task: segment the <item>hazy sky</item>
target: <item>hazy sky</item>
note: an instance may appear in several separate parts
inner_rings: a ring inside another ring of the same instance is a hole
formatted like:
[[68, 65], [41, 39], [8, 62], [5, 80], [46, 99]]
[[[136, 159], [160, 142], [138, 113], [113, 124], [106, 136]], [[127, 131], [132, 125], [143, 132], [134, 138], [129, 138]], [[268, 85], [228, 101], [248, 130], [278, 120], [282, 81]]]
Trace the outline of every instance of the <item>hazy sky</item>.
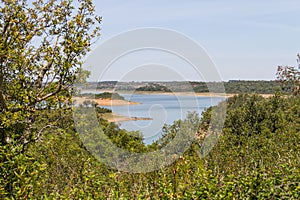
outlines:
[[[277, 66], [285, 64], [295, 66], [296, 64], [296, 55], [300, 50], [300, 0], [254, 0], [250, 1], [238, 0], [187, 0], [185, 1], [173, 0], [97, 0], [93, 3], [95, 3], [97, 14], [103, 16], [102, 31], [102, 35], [98, 45], [107, 39], [119, 33], [133, 29], [145, 27], [157, 27], [171, 29], [187, 35], [201, 45], [205, 49], [216, 65], [223, 80], [238, 79], [244, 79], [251, 80], [255, 79], [264, 80], [274, 79]], [[121, 65], [115, 67], [111, 74], [121, 71]], [[112, 75], [108, 75], [108, 79], [118, 78]], [[192, 76], [185, 79], [198, 79]]]

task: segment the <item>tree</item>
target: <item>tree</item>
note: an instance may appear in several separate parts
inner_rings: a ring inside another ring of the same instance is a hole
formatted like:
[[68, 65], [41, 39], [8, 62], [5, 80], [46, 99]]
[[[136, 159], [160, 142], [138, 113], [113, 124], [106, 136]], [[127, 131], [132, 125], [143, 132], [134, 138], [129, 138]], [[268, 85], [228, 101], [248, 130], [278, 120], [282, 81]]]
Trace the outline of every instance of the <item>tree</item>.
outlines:
[[[82, 63], [82, 59], [90, 49], [91, 45], [99, 35], [101, 18], [94, 13], [94, 7], [91, 0], [81, 0], [74, 2], [67, 0], [36, 0], [30, 3], [25, 0], [2, 0], [0, 11], [0, 123], [1, 145], [6, 145], [12, 143], [23, 146], [38, 139], [40, 130], [35, 130], [34, 121], [38, 114], [38, 110], [65, 108], [69, 106], [71, 102], [71, 96], [72, 86], [77, 75], [83, 72], [81, 67]], [[75, 4], [79, 6], [74, 7]]]
[[[91, 44], [93, 44], [99, 36], [101, 18], [96, 15], [91, 0], [79, 0], [75, 2], [68, 0], [36, 0], [28, 2], [24, 0], [1, 0], [0, 7], [0, 126], [0, 198], [10, 197], [16, 199], [26, 199], [32, 196], [34, 184], [39, 183], [36, 179], [38, 173], [41, 169], [35, 158], [30, 157], [30, 152], [26, 149], [35, 141], [41, 139], [46, 130], [55, 126], [64, 119], [64, 115], [57, 115], [57, 119], [49, 120], [42, 117], [42, 113], [70, 113], [72, 85], [77, 77], [77, 82], [84, 80], [88, 73], [81, 68], [83, 58], [90, 49]], [[51, 129], [52, 134], [58, 134], [56, 129]]]
[[300, 54], [298, 54], [297, 56], [298, 70], [296, 67], [286, 66], [278, 66], [277, 73], [277, 81], [279, 82], [283, 85], [283, 89], [288, 92], [291, 92], [296, 96], [300, 94]]

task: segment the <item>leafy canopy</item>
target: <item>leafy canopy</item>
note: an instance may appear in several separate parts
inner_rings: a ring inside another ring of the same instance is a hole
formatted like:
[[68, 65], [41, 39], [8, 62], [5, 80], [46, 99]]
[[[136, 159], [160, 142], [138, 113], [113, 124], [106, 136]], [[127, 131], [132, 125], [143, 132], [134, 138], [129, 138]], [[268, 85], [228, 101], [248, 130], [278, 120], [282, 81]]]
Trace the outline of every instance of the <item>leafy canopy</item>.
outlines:
[[297, 58], [298, 68], [289, 66], [278, 66], [277, 73], [277, 81], [282, 84], [282, 89], [286, 91], [291, 93], [296, 96], [300, 94], [300, 54], [297, 54]]
[[33, 133], [38, 131], [34, 129], [33, 124], [37, 110], [46, 109], [55, 109], [69, 106], [71, 98], [70, 92], [75, 79], [78, 74], [83, 72], [81, 67], [82, 63], [82, 59], [90, 49], [91, 45], [99, 35], [101, 18], [94, 13], [94, 7], [91, 0], [79, 0], [75, 2], [67, 0], [36, 0], [30, 3], [25, 0], [2, 0], [0, 8], [0, 121], [1, 141], [4, 145], [13, 140], [19, 144], [25, 144], [38, 138]]

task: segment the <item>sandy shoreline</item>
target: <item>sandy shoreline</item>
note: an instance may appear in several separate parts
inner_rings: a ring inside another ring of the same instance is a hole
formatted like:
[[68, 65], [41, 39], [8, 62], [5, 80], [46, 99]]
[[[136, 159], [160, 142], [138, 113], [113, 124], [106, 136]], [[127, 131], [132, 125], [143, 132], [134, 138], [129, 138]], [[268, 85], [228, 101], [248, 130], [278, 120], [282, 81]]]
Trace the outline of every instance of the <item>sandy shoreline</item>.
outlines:
[[[239, 94], [225, 93], [208, 93], [210, 92], [205, 93], [201, 93], [185, 92], [178, 92], [174, 93], [162, 92], [143, 92], [137, 91], [139, 92], [135, 92], [135, 94], [143, 94], [147, 95], [148, 94], [167, 95], [184, 96], [189, 96], [206, 97], [226, 97], [224, 98], [232, 97], [237, 95]], [[258, 94], [266, 98], [273, 96], [275, 94]]]
[[141, 104], [138, 102], [129, 101], [125, 100], [113, 99], [100, 99], [102, 98], [96, 99], [92, 99], [84, 97], [75, 97], [72, 99], [76, 102], [75, 103], [81, 104], [85, 101], [92, 101], [98, 103], [99, 106], [119, 106], [134, 105]]
[[[78, 104], [81, 104], [85, 101], [92, 101], [98, 103], [99, 106], [123, 106], [134, 105], [141, 104], [138, 102], [134, 102], [125, 100], [121, 100], [103, 99], [92, 99], [84, 97], [73, 97], [74, 102]], [[128, 121], [147, 120], [152, 120], [152, 118], [137, 117], [133, 117], [125, 116], [114, 113], [103, 113], [105, 114], [100, 114], [101, 117], [109, 122], [121, 122]]]
[[100, 114], [100, 116], [107, 120], [109, 122], [120, 122], [129, 121], [146, 120], [153, 120], [152, 118], [140, 117], [130, 117], [121, 115], [114, 113], [103, 113], [105, 114]]

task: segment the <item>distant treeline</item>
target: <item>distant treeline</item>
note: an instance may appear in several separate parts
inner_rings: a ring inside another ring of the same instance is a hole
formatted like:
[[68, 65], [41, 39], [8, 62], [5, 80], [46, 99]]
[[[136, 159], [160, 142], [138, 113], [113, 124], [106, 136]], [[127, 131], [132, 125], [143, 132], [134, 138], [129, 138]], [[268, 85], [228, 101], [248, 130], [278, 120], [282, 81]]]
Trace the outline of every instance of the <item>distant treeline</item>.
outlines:
[[195, 92], [222, 92], [223, 90], [222, 88], [224, 84], [225, 92], [228, 93], [236, 93], [234, 94], [251, 93], [270, 94], [274, 93], [280, 88], [280, 84], [278, 82], [274, 81], [249, 81], [237, 80], [239, 81], [235, 81], [221, 82], [223, 83], [217, 82], [210, 82], [206, 83], [202, 82], [193, 82], [191, 83]]
[[224, 92], [224, 87], [226, 93], [236, 93], [234, 94], [250, 93], [271, 94], [276, 92], [281, 87], [280, 83], [274, 80], [269, 81], [257, 80], [253, 81], [239, 80], [229, 80], [231, 81], [217, 82], [199, 82], [195, 81], [185, 82], [181, 81], [181, 82], [176, 81], [168, 82], [119, 82], [115, 81], [93, 82], [89, 82], [89, 89], [108, 89], [123, 90], [150, 91], [173, 92], [213, 92], [217, 93]]

